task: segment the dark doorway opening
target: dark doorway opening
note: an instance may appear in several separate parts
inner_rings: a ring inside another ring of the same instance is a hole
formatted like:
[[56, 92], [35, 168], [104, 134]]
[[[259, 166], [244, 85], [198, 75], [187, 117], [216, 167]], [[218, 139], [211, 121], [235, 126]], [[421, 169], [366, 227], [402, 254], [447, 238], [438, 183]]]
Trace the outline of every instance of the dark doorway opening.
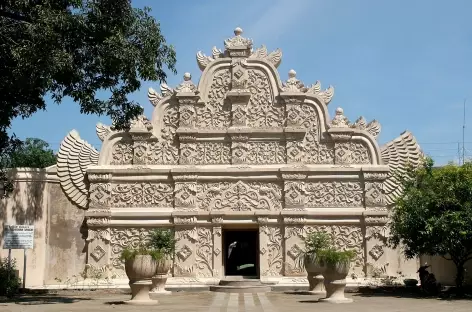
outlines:
[[259, 277], [259, 242], [258, 229], [244, 230], [225, 229], [223, 231], [223, 235], [225, 270], [225, 275], [230, 276]]

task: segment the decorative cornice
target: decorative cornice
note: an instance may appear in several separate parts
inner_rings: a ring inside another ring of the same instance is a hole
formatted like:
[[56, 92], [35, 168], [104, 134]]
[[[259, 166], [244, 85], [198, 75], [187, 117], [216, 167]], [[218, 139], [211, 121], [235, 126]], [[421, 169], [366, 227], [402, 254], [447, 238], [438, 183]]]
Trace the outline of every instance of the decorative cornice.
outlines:
[[108, 182], [112, 177], [112, 175], [110, 174], [102, 174], [92, 173], [88, 173], [87, 176], [89, 182]]
[[281, 175], [284, 180], [303, 180], [307, 178], [307, 174], [299, 173], [285, 173]]
[[195, 216], [189, 217], [180, 217], [174, 216], [173, 219], [174, 224], [179, 225], [188, 225], [195, 224], [197, 223], [197, 219]]

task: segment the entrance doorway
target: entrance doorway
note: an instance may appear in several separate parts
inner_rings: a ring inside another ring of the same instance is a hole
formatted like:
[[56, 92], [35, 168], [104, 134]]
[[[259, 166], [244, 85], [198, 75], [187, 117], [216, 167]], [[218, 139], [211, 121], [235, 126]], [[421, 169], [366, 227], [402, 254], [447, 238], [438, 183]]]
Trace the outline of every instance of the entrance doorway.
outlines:
[[228, 229], [223, 229], [223, 242], [224, 250], [223, 254], [224, 258], [225, 276], [240, 276], [257, 278], [259, 275], [259, 237], [257, 229], [244, 230]]

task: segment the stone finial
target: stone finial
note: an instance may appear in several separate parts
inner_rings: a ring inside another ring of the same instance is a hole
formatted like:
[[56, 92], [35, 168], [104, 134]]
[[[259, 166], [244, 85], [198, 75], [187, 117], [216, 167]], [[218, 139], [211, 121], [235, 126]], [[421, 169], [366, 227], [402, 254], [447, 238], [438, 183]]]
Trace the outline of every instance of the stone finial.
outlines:
[[253, 43], [251, 39], [248, 39], [241, 36], [243, 30], [238, 26], [234, 31], [235, 36], [224, 41], [225, 48], [229, 54], [230, 57], [248, 57], [250, 56]]
[[284, 83], [283, 84], [283, 91], [288, 92], [305, 92], [308, 90], [307, 89], [301, 81], [296, 78], [296, 71], [292, 69], [288, 72], [288, 80]]
[[196, 86], [191, 80], [191, 74], [187, 72], [183, 74], [183, 81], [180, 85], [175, 88], [175, 91], [178, 93], [198, 93], [197, 87]]
[[333, 128], [338, 128], [349, 127], [350, 125], [350, 123], [347, 117], [344, 116], [344, 112], [342, 108], [338, 107], [337, 109], [336, 107], [335, 115], [330, 125]]
[[243, 32], [242, 28], [238, 27], [237, 26], [234, 30], [235, 37], [236, 36], [240, 36]]
[[137, 131], [151, 131], [153, 128], [152, 124], [149, 119], [145, 116], [143, 115], [139, 115], [139, 116], [131, 121], [130, 130], [130, 132]]

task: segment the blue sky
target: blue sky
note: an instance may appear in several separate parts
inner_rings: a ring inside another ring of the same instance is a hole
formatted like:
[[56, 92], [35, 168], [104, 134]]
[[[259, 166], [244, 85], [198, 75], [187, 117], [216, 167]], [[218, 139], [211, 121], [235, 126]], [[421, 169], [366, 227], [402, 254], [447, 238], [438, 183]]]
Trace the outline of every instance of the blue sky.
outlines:
[[[295, 69], [300, 80], [308, 85], [319, 79], [324, 87], [335, 86], [335, 96], [329, 107], [331, 117], [336, 107], [343, 107], [345, 114], [352, 122], [362, 114], [367, 120], [376, 119], [383, 125], [379, 141], [382, 145], [408, 129], [414, 134], [424, 150], [439, 163], [457, 159], [459, 143], [462, 139], [463, 100], [468, 97], [468, 109], [466, 113], [466, 138], [468, 155], [472, 157], [472, 17], [472, 0], [402, 0], [390, 1], [368, 0], [247, 0], [231, 1], [213, 0], [193, 1], [187, 0], [165, 1], [132, 1], [135, 7], [149, 6], [160, 23], [168, 42], [176, 46], [178, 75], [169, 75], [168, 84], [174, 86], [181, 82], [184, 71], [192, 73], [194, 83], [198, 82], [200, 73], [194, 55], [200, 50], [210, 55], [213, 45], [223, 49], [223, 40], [233, 35], [233, 29], [239, 25], [244, 31], [243, 36], [253, 39], [255, 47], [265, 44], [269, 50], [282, 49], [283, 57], [279, 72], [284, 81], [290, 69]], [[96, 122], [111, 123], [106, 117], [81, 115], [78, 105], [67, 99], [60, 106], [48, 102], [47, 112], [41, 112], [26, 120], [15, 120], [12, 129], [20, 138], [38, 137], [50, 143], [56, 151], [60, 143], [70, 130], [77, 129], [83, 139], [100, 149], [100, 141], [95, 134]], [[145, 115], [151, 117], [152, 107], [147, 98], [147, 89], [151, 86], [158, 90], [157, 83], [144, 82], [140, 91], [130, 96], [145, 108]]]

